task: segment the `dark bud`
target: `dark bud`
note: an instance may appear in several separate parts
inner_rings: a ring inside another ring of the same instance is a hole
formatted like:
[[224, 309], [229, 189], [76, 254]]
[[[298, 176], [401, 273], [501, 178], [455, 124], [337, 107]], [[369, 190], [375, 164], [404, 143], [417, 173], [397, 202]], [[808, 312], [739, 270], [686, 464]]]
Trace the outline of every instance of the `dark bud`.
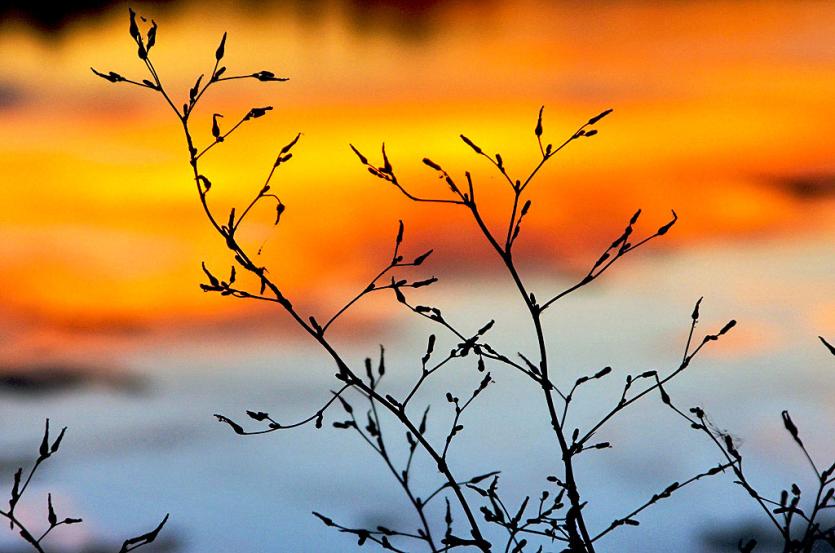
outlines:
[[56, 526], [57, 522], [57, 516], [54, 510], [52, 503], [51, 496], [51, 492], [48, 495], [48, 521], [51, 527]]
[[487, 332], [494, 326], [495, 322], [495, 320], [491, 320], [477, 331], [477, 336], [482, 336]]
[[49, 420], [47, 417], [45, 425], [45, 430], [43, 438], [39, 450], [39, 456], [42, 460], [50, 456], [49, 440]]
[[607, 259], [609, 259], [610, 255], [608, 252], [604, 252], [598, 260], [594, 263], [594, 268], [596, 268], [603, 264]]
[[224, 32], [220, 43], [216, 51], [215, 56], [216, 60], [219, 61], [224, 57], [225, 51], [225, 43], [227, 38], [227, 34], [228, 33]]
[[279, 155], [287, 154], [295, 145], [298, 141], [302, 133], [298, 133], [294, 139], [289, 143], [283, 147], [282, 148]]
[[13, 485], [11, 493], [11, 498], [9, 503], [12, 510], [20, 497], [20, 491], [19, 491], [22, 475], [23, 470], [21, 466], [15, 473], [13, 479]]
[[381, 147], [381, 151], [384, 162], [384, 164], [380, 171], [386, 174], [393, 175], [393, 168], [388, 158], [386, 153], [385, 144], [383, 143]]
[[596, 116], [591, 118], [588, 122], [588, 125], [593, 125], [595, 124], [608, 115], [614, 110], [610, 108], [602, 112]]
[[718, 335], [723, 335], [733, 328], [736, 324], [736, 320], [731, 320], [719, 331]]
[[67, 429], [67, 427], [63, 427], [59, 434], [59, 435], [53, 443], [50, 449], [50, 454], [58, 452], [59, 447]]
[[427, 348], [427, 353], [430, 354], [434, 351], [434, 348], [436, 340], [436, 336], [433, 334], [429, 336]]
[[442, 169], [440, 166], [428, 158], [423, 158], [422, 162], [429, 167], [437, 171], [441, 171]]
[[639, 526], [639, 521], [632, 519], [626, 519], [622, 522], [626, 525], [631, 526]]
[[348, 414], [352, 414], [353, 413], [353, 409], [351, 405], [343, 398], [340, 396], [336, 396], [337, 398], [340, 402], [343, 408]]
[[127, 552], [154, 541], [168, 520], [169, 516], [167, 513], [166, 515], [157, 527], [152, 531], [142, 535], [126, 540], [123, 544], [121, 551]]
[[215, 418], [220, 422], [229, 425], [236, 434], [242, 435], [246, 434], [242, 427], [233, 421], [222, 415], [214, 414]]
[[799, 438], [799, 434], [798, 430], [796, 426], [793, 422], [787, 410], [783, 410], [781, 414], [786, 430], [790, 433], [793, 438], [798, 444], [802, 446], [802, 442]]
[[308, 319], [312, 327], [315, 330], [319, 333], [323, 332], [322, 331], [321, 325], [320, 325], [315, 317], [311, 315]]
[[419, 434], [422, 435], [426, 432], [427, 426], [428, 407], [424, 412], [418, 429]]
[[382, 345], [380, 347], [380, 359], [378, 365], [378, 373], [381, 378], [385, 373], [385, 351]]
[[106, 74], [98, 71], [91, 67], [91, 71], [96, 75], [108, 81], [113, 83], [120, 82], [126, 79], [119, 74], [111, 71]]
[[702, 302], [703, 298], [704, 297], [700, 297], [698, 301], [696, 303], [692, 314], [691, 317], [693, 321], [697, 321], [699, 318], [699, 311], [700, 303]]
[[248, 410], [246, 412], [249, 417], [255, 420], [260, 422], [265, 420], [269, 417], [268, 413], [262, 412], [256, 412]]
[[264, 116], [266, 112], [273, 109], [272, 106], [267, 106], [263, 107], [252, 108], [247, 114], [246, 119], [258, 118]]
[[733, 440], [729, 435], [725, 435], [724, 440], [727, 451], [732, 456], [737, 460], [742, 459], [739, 453], [736, 449], [734, 445]]
[[462, 140], [478, 154], [482, 154], [483, 153], [482, 149], [475, 144], [468, 138], [465, 135], [461, 134], [460, 137]]
[[542, 120], [544, 108], [544, 106], [542, 106], [539, 111], [537, 122], [535, 129], [535, 136], [540, 137], [542, 136], [543, 130]]
[[414, 259], [413, 264], [417, 266], [421, 265], [433, 252], [433, 250], [430, 250], [422, 254]]
[[334, 526], [334, 522], [329, 518], [315, 511], [311, 513], [318, 518], [327, 526]]
[[584, 134], [584, 136], [589, 137], [591, 137], [599, 133], [598, 132], [596, 129], [595, 129], [591, 129], [593, 130], [586, 131]]
[[288, 78], [280, 77], [276, 77], [275, 74], [269, 71], [260, 71], [252, 74], [251, 76], [262, 82], [279, 81], [281, 82], [290, 80]]
[[821, 336], [817, 337], [829, 351], [832, 355], [835, 355], [835, 346], [834, 346], [828, 342]]
[[209, 191], [211, 187], [211, 183], [208, 178], [202, 175], [197, 176], [198, 183], [199, 183], [203, 186], [204, 190], [204, 192], [208, 192]]
[[663, 389], [663, 388], [659, 383], [659, 386], [658, 386], [662, 401], [664, 403], [667, 405], [671, 405], [671, 399], [667, 392]]
[[676, 222], [678, 218], [676, 212], [672, 209], [673, 218], [672, 220], [658, 229], [657, 234], [660, 236], [666, 234], [669, 230]]
[[139, 42], [141, 41], [141, 37], [136, 20], [136, 13], [129, 7], [129, 17], [130, 21], [129, 30], [130, 35], [135, 41]]
[[152, 25], [147, 34], [147, 50], [149, 51], [155, 44], [157, 30], [158, 26], [154, 20], [152, 20]]
[[[368, 161], [366, 157], [359, 152], [356, 147], [351, 144], [349, 144], [349, 145], [351, 149], [354, 153], [364, 165], [368, 165]], [[424, 163], [426, 163], [426, 159], [424, 159]]]
[[412, 289], [413, 288], [418, 288], [426, 286], [433, 284], [438, 281], [437, 277], [431, 277], [431, 278], [420, 281], [416, 281], [411, 284]]
[[203, 79], [203, 75], [200, 75], [197, 80], [188, 92], [188, 97], [189, 101], [193, 103], [197, 98], [197, 93], [200, 89], [200, 83]]
[[218, 118], [222, 118], [223, 115], [215, 113], [212, 117], [213, 120], [211, 132], [216, 141], [220, 142], [224, 139], [221, 137], [221, 133], [218, 122]]

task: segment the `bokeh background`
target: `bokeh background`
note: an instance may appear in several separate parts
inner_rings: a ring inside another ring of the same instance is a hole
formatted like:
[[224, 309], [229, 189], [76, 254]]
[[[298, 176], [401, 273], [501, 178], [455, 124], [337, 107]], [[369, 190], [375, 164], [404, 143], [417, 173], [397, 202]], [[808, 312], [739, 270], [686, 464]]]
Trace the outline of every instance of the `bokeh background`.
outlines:
[[[464, 132], [520, 176], [538, 161], [533, 129], [538, 108], [545, 104], [545, 139], [558, 144], [590, 116], [612, 106], [596, 137], [573, 144], [547, 167], [531, 190], [534, 205], [517, 248], [521, 267], [541, 298], [576, 281], [639, 206], [645, 212], [639, 227], [650, 234], [676, 210], [681, 220], [669, 235], [623, 260], [607, 276], [556, 306], [547, 321], [553, 362], [563, 383], [611, 364], [617, 376], [586, 393], [575, 424], [612, 405], [625, 372], [672, 368], [680, 356], [694, 302], [703, 295], [701, 330], [712, 331], [734, 317], [739, 327], [709, 351], [669, 390], [685, 404], [702, 404], [717, 424], [741, 438], [753, 479], [773, 493], [793, 481], [811, 486], [810, 474], [782, 429], [779, 411], [789, 408], [814, 453], [824, 461], [835, 457], [832, 360], [816, 336], [835, 337], [835, 147], [829, 135], [835, 115], [835, 8], [827, 2], [619, 2], [302, 0], [267, 2], [134, 2], [130, 6], [160, 25], [154, 60], [169, 89], [183, 98], [197, 75], [210, 71], [219, 37], [228, 30], [226, 62], [233, 74], [268, 69], [292, 79], [286, 83], [231, 82], [213, 89], [196, 124], [207, 144], [212, 112], [232, 120], [254, 106], [273, 105], [274, 112], [247, 125], [205, 158], [220, 211], [246, 203], [260, 186], [278, 148], [302, 131], [294, 160], [283, 168], [273, 184], [289, 210], [275, 229], [271, 207], [256, 212], [244, 234], [301, 310], [325, 320], [387, 260], [398, 219], [405, 220], [407, 251], [436, 250], [419, 274], [442, 279], [418, 296], [467, 329], [497, 317], [495, 341], [510, 352], [531, 350], [530, 330], [514, 288], [464, 212], [444, 206], [414, 205], [363, 169], [347, 146], [350, 141], [374, 160], [383, 141], [402, 182], [429, 196], [448, 193], [419, 159], [427, 155], [458, 176], [470, 169], [492, 222], [507, 216], [509, 189], [457, 136]], [[73, 3], [47, 9], [30, 2], [9, 2], [2, 5], [0, 100], [0, 476], [10, 483], [15, 468], [35, 454], [44, 417], [71, 427], [59, 458], [37, 482], [26, 516], [45, 519], [39, 497], [52, 490], [60, 513], [82, 516], [87, 523], [52, 537], [59, 549], [93, 548], [147, 530], [167, 511], [173, 514], [163, 549], [183, 552], [352, 550], [351, 540], [322, 528], [309, 512], [318, 509], [348, 523], [414, 523], [382, 464], [358, 439], [331, 428], [242, 439], [212, 421], [212, 413], [238, 414], [251, 407], [291, 421], [328, 397], [333, 368], [281, 313], [261, 305], [201, 293], [201, 260], [224, 273], [231, 261], [204, 219], [193, 188], [178, 122], [154, 93], [95, 78], [88, 67], [144, 78], [127, 31], [127, 3]], [[616, 450], [591, 455], [579, 476], [589, 491], [591, 520], [602, 526], [666, 485], [715, 464], [718, 453], [650, 399], [606, 431]], [[470, 415], [457, 462], [462, 472], [501, 469], [508, 494], [538, 491], [557, 464], [536, 389], [515, 375], [496, 367], [496, 385]], [[743, 491], [722, 478], [690, 488], [641, 518], [642, 526], [607, 537], [608, 550], [722, 551], [758, 528], [760, 515]], [[402, 311], [392, 297], [379, 295], [360, 306], [334, 327], [335, 341], [357, 363], [386, 343], [393, 391], [410, 384], [431, 327]], [[480, 378], [464, 364], [439, 378], [434, 391], [465, 390]], [[0, 529], [2, 551], [14, 551], [14, 537]], [[442, 433], [446, 419], [439, 408], [435, 432]]]

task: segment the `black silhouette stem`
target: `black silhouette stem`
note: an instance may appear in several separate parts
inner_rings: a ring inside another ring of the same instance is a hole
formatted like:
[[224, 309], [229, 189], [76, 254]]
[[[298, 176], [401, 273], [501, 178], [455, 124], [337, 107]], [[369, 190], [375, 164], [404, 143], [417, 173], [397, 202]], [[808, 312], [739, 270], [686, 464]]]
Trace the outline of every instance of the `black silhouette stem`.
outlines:
[[[201, 204], [209, 221], [216, 231], [227, 238], [227, 245], [239, 258], [239, 264], [246, 270], [259, 277], [275, 296], [277, 300], [296, 323], [316, 340], [334, 360], [338, 369], [338, 374], [343, 375], [347, 382], [373, 401], [378, 402], [398, 419], [415, 437], [418, 442], [436, 464], [439, 472], [444, 476], [463, 511], [478, 548], [486, 552], [490, 552], [490, 545], [481, 534], [479, 526], [464, 494], [443, 458], [410, 421], [401, 407], [394, 405], [361, 380], [349, 367], [324, 337], [322, 331], [316, 329], [304, 320], [283, 295], [277, 285], [265, 275], [265, 270], [257, 267], [246, 253], [220, 225], [214, 216], [207, 202], [207, 191], [201, 187], [201, 176], [198, 166], [198, 158], [210, 148], [213, 144], [197, 155], [189, 127], [189, 117], [196, 102], [192, 102], [192, 108], [181, 114], [167, 94], [149, 59], [146, 64], [160, 92], [181, 121], [188, 149], [189, 159]], [[233, 235], [235, 229], [231, 228], [228, 232]], [[417, 201], [429, 201], [413, 197]]]
[[471, 202], [468, 206], [478, 226], [482, 233], [500, 257], [511, 276], [528, 309], [535, 330], [539, 352], [541, 377], [539, 381], [544, 394], [552, 428], [559, 444], [566, 480], [566, 491], [575, 514], [576, 528], [569, 524], [568, 529], [569, 533], [575, 533], [579, 531], [579, 536], [573, 534], [572, 539], [573, 543], [582, 542], [589, 553], [595, 553], [591, 538], [585, 524], [580, 497], [574, 474], [572, 457], [559, 420], [549, 378], [547, 352], [543, 329], [541, 321], [541, 310], [532, 300], [515, 266], [510, 250], [503, 249], [495, 239], [481, 216], [475, 202]]

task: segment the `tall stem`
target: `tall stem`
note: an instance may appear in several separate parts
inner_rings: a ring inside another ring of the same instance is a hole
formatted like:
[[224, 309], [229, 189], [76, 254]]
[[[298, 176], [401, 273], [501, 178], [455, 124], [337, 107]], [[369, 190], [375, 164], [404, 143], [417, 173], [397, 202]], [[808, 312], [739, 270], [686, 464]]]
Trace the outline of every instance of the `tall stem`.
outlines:
[[[485, 553], [490, 553], [491, 545], [481, 534], [479, 526], [458, 482], [449, 469], [445, 461], [408, 418], [402, 408], [393, 404], [361, 380], [334, 349], [321, 332], [307, 323], [284, 297], [279, 288], [259, 271], [244, 250], [236, 244], [234, 248], [230, 246], [231, 250], [240, 257], [242, 267], [260, 277], [292, 318], [325, 349], [336, 363], [339, 373], [345, 377], [346, 381], [372, 400], [378, 402], [391, 413], [414, 435], [421, 446], [432, 459], [452, 490], [466, 518], [477, 547]], [[207, 203], [206, 194], [200, 187], [198, 162], [188, 124], [188, 115], [180, 116], [189, 153], [189, 161], [198, 190], [203, 209], [215, 230], [223, 234], [222, 230]]]
[[536, 333], [539, 352], [541, 377], [540, 382], [545, 398], [552, 428], [556, 436], [561, 451], [565, 474], [566, 493], [571, 503], [572, 516], [566, 520], [572, 547], [580, 546], [589, 553], [595, 553], [590, 535], [587, 530], [581, 508], [581, 500], [575, 478], [571, 452], [566, 440], [557, 412], [553, 396], [553, 390], [550, 380], [546, 345], [541, 320], [541, 311], [529, 294], [515, 266], [509, 245], [506, 250], [501, 247], [488, 228], [474, 203], [470, 203], [469, 207], [481, 231], [501, 258], [512, 278], [528, 309]]

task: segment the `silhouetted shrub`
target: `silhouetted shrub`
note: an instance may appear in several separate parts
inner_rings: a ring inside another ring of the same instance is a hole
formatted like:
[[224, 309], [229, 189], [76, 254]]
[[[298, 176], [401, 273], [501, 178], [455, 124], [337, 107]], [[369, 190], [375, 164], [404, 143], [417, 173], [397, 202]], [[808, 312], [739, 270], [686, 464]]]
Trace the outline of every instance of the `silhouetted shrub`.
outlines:
[[[50, 435], [49, 419], [46, 419], [44, 434], [38, 450], [38, 455], [27, 474], [21, 466], [14, 474], [8, 509], [4, 510], [0, 509], [0, 517], [7, 519], [11, 530], [15, 530], [26, 543], [35, 551], [39, 553], [45, 553], [47, 549], [44, 544], [47, 538], [56, 528], [82, 523], [82, 518], [64, 517], [59, 517], [53, 505], [51, 493], [47, 495], [46, 528], [42, 530], [36, 530], [31, 526], [26, 524], [18, 518], [16, 510], [39, 468], [58, 451], [64, 437], [67, 427], [62, 428], [57, 437], [51, 440]], [[153, 542], [163, 528], [169, 517], [167, 513], [157, 527], [151, 531], [124, 541], [119, 553], [126, 553]]]
[[[218, 214], [207, 201], [214, 186], [201, 165], [202, 158], [247, 122], [265, 116], [272, 107], [253, 107], [230, 127], [221, 127], [219, 114], [213, 114], [208, 145], [199, 146], [191, 117], [208, 89], [230, 80], [251, 79], [265, 82], [286, 81], [269, 70], [231, 74], [223, 64], [227, 34], [221, 38], [210, 73], [198, 77], [184, 102], [170, 96], [149, 55], [156, 42], [157, 24], [152, 21], [145, 35], [139, 29], [135, 13], [130, 11], [130, 34], [148, 79], [131, 79], [111, 71], [93, 73], [111, 82], [129, 84], [158, 93], [180, 121], [197, 196], [209, 222], [229, 250], [234, 261], [227, 278], [203, 264], [206, 280], [203, 291], [272, 303], [285, 312], [334, 361], [338, 386], [332, 397], [305, 419], [292, 424], [281, 423], [267, 412], [246, 411], [257, 427], [251, 431], [224, 415], [215, 416], [239, 435], [267, 434], [310, 424], [319, 429], [333, 406], [343, 411], [332, 426], [357, 433], [379, 456], [412, 505], [418, 524], [417, 530], [382, 527], [353, 529], [319, 513], [313, 513], [327, 526], [354, 537], [359, 545], [375, 543], [387, 550], [403, 552], [424, 549], [435, 552], [464, 548], [504, 552], [542, 551], [544, 546], [557, 541], [564, 551], [593, 553], [599, 540], [621, 526], [638, 526], [640, 513], [695, 481], [727, 471], [762, 506], [785, 542], [785, 551], [810, 551], [817, 541], [833, 542], [833, 529], [823, 529], [815, 519], [821, 511], [832, 506], [832, 467], [822, 471], [809, 459], [821, 483], [809, 515], [800, 509], [800, 489], [784, 492], [778, 502], [765, 499], [748, 481], [742, 469], [742, 457], [732, 438], [709, 425], [701, 408], [678, 408], [666, 390], [667, 384], [686, 370], [702, 350], [724, 336], [737, 324], [732, 320], [700, 338], [695, 335], [702, 299], [696, 301], [680, 363], [666, 371], [651, 370], [626, 376], [620, 395], [600, 419], [586, 422], [583, 430], [565, 425], [575, 395], [594, 381], [611, 377], [612, 367], [605, 367], [566, 386], [557, 385], [549, 362], [542, 317], [557, 301], [597, 280], [618, 261], [650, 241], [666, 234], [678, 220], [675, 211], [668, 223], [638, 238], [639, 209], [575, 284], [557, 293], [535, 294], [520, 273], [514, 257], [514, 248], [533, 204], [526, 193], [545, 164], [571, 143], [588, 140], [597, 134], [600, 121], [612, 112], [610, 108], [589, 119], [561, 142], [544, 141], [543, 108], [539, 112], [533, 132], [541, 159], [520, 179], [508, 172], [501, 154], [492, 154], [462, 134], [465, 144], [495, 168], [513, 195], [509, 219], [498, 223], [485, 220], [470, 172], [458, 179], [429, 157], [422, 161], [443, 183], [445, 194], [426, 198], [412, 193], [398, 177], [383, 146], [379, 164], [350, 146], [368, 173], [384, 181], [411, 201], [444, 205], [467, 212], [509, 274], [528, 313], [537, 347], [535, 354], [501, 351], [488, 340], [494, 321], [486, 321], [477, 329], [463, 329], [436, 306], [415, 304], [407, 296], [412, 289], [433, 285], [437, 278], [409, 279], [399, 274], [402, 269], [420, 267], [432, 252], [406, 254], [403, 250], [404, 224], [399, 223], [392, 254], [366, 286], [331, 317], [319, 317], [300, 311], [270, 272], [238, 237], [240, 227], [254, 206], [264, 201], [274, 202], [277, 225], [286, 207], [270, 185], [276, 170], [291, 159], [300, 134], [280, 149], [263, 185], [256, 190], [253, 199], [242, 209]], [[696, 475], [670, 484], [603, 528], [591, 529], [586, 520], [587, 503], [575, 475], [575, 465], [586, 451], [608, 449], [610, 444], [597, 438], [599, 431], [611, 420], [643, 398], [653, 395], [710, 439], [722, 453], [721, 461]], [[498, 470], [478, 475], [457, 475], [448, 461], [452, 444], [464, 429], [463, 419], [469, 406], [494, 384], [489, 368], [505, 368], [523, 374], [538, 389], [560, 456], [554, 460], [562, 475], [547, 477], [549, 489], [525, 497], [520, 504], [509, 504], [500, 493]], [[429, 336], [414, 385], [407, 394], [395, 398], [382, 387], [386, 371], [383, 349], [377, 362], [367, 359], [364, 366], [354, 368], [329, 339], [328, 330], [349, 308], [368, 295], [388, 290], [407, 310], [436, 324], [455, 344], [450, 350], [438, 351], [436, 335]], [[438, 401], [452, 411], [453, 422], [437, 444], [428, 436], [429, 405], [416, 405], [415, 395], [428, 379], [453, 361], [470, 360], [476, 380], [465, 394], [449, 391]], [[437, 487], [419, 491], [415, 488], [412, 459], [417, 455], [426, 455], [437, 472]], [[383, 417], [397, 420], [408, 456], [405, 465], [398, 465], [392, 455], [392, 435], [381, 432]], [[782, 415], [787, 431], [808, 456], [795, 425], [785, 410]], [[240, 285], [235, 277], [240, 270], [250, 274], [258, 284], [254, 289]], [[800, 519], [807, 524], [801, 534], [791, 525]], [[741, 551], [752, 551], [755, 542], [740, 542]]]

